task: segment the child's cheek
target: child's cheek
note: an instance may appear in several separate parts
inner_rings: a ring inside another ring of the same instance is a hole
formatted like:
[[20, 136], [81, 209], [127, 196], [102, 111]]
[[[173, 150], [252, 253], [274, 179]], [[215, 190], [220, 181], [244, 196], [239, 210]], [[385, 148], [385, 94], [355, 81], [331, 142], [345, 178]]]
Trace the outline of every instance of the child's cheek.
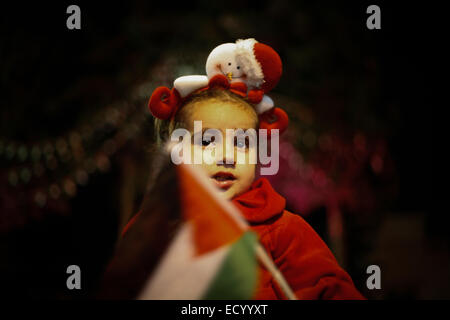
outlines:
[[247, 190], [250, 186], [254, 180], [255, 176], [255, 172], [256, 166], [257, 165], [246, 162], [248, 163], [244, 164], [237, 165], [237, 174], [239, 177], [239, 188], [238, 192], [242, 192]]
[[202, 162], [207, 165], [215, 164], [219, 159], [216, 159], [216, 148], [213, 146], [209, 146], [207, 147], [201, 149], [203, 150], [200, 151], [198, 151], [202, 153]]
[[216, 163], [216, 156], [215, 147], [213, 146], [207, 147], [199, 146], [201, 145], [192, 144], [191, 147], [191, 159], [192, 159], [191, 163], [194, 164], [199, 164], [210, 165]]

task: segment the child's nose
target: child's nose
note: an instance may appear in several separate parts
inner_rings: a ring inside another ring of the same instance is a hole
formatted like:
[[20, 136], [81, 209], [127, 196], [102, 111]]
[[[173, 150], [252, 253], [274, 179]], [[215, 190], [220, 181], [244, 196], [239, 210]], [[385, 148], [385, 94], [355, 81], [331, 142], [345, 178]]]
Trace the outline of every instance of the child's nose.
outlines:
[[222, 163], [220, 162], [217, 163], [217, 166], [223, 166], [225, 168], [230, 168], [234, 169], [235, 168], [235, 164], [234, 162], [232, 163], [226, 163], [225, 159], [223, 159]]
[[222, 144], [222, 159], [218, 158], [217, 165], [221, 165], [227, 168], [235, 168], [235, 162], [236, 164], [235, 157], [235, 152], [234, 148], [230, 146], [227, 149], [226, 143]]

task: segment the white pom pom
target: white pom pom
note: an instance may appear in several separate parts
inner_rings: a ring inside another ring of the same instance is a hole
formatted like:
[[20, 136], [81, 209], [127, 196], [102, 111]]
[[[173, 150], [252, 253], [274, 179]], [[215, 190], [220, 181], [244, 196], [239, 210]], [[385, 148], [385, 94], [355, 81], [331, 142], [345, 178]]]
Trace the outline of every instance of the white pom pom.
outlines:
[[256, 109], [257, 114], [261, 114], [269, 110], [274, 107], [274, 103], [272, 99], [269, 96], [265, 95], [264, 94], [263, 98], [260, 103], [255, 106], [255, 111]]

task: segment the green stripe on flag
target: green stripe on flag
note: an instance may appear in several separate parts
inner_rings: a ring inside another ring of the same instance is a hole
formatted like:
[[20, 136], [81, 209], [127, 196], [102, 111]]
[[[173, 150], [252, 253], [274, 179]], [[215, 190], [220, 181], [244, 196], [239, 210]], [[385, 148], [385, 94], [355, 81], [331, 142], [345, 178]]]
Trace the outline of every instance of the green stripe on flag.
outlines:
[[248, 231], [243, 234], [236, 242], [232, 244], [228, 253], [221, 266], [204, 295], [202, 299], [219, 300], [217, 299], [237, 300], [250, 299], [253, 295], [256, 288], [258, 278], [257, 269], [257, 263], [255, 255], [255, 246], [257, 241], [257, 237], [255, 233]]

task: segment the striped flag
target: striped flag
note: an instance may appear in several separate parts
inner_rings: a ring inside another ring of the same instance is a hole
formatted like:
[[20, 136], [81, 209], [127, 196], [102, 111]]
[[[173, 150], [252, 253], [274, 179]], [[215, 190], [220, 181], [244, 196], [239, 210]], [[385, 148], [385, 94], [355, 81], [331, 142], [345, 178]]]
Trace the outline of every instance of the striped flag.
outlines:
[[145, 199], [138, 215], [132, 219], [131, 226], [117, 246], [116, 251], [106, 271], [98, 297], [109, 299], [187, 299], [224, 299], [228, 300], [251, 299], [258, 285], [259, 271], [262, 265], [268, 270], [288, 298], [295, 298], [292, 290], [258, 241], [257, 236], [250, 228], [238, 210], [231, 202], [221, 198], [219, 192], [200, 169], [183, 164], [176, 166], [166, 159], [165, 164], [161, 169]]
[[257, 263], [254, 247], [257, 242], [257, 236], [249, 230], [237, 211], [228, 201], [221, 199], [215, 188], [202, 174], [192, 167], [184, 165], [178, 165], [177, 172], [182, 212], [184, 220], [173, 241], [154, 272], [145, 285], [138, 298], [143, 299], [250, 299], [256, 287], [258, 278]]

